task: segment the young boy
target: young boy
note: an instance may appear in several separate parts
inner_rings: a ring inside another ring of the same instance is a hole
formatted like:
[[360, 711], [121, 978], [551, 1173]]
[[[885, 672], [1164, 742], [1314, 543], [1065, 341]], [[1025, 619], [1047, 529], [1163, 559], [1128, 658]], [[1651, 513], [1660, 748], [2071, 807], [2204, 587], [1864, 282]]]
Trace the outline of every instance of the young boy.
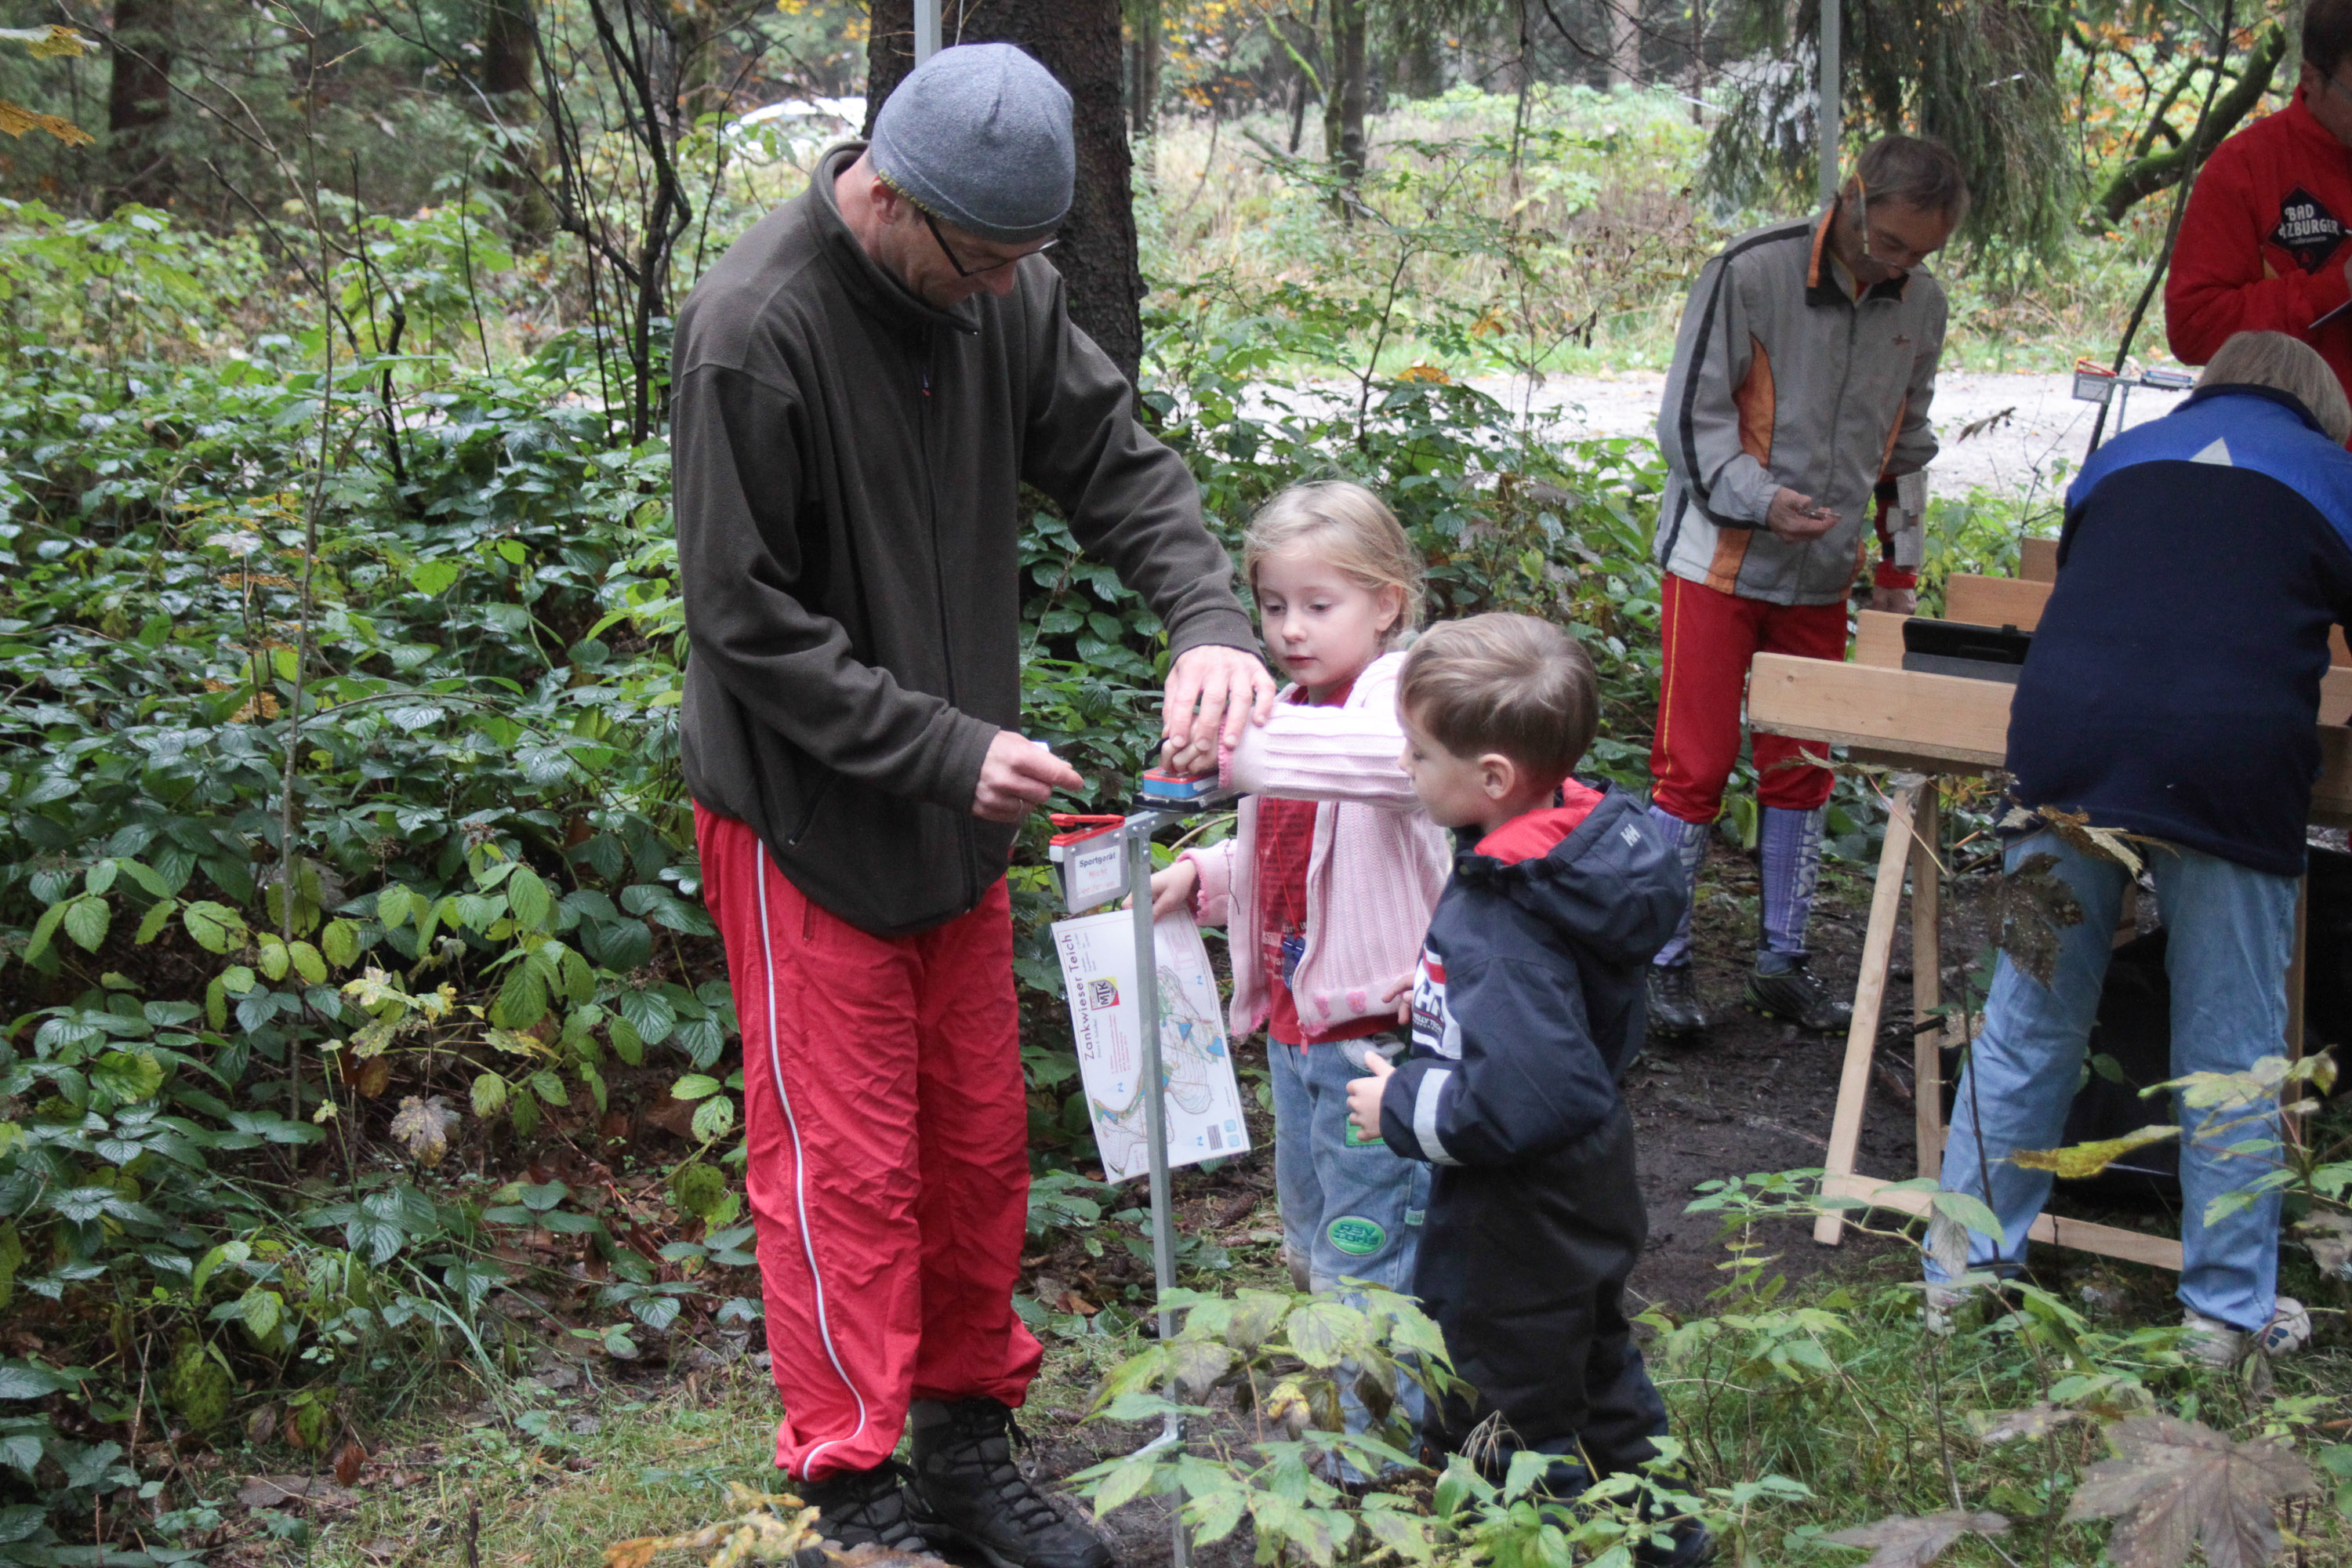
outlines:
[[[1436, 1165], [1413, 1285], [1476, 1397], [1428, 1413], [1423, 1441], [1438, 1452], [1462, 1451], [1473, 1427], [1493, 1414], [1507, 1424], [1501, 1447], [1560, 1456], [1546, 1485], [1559, 1499], [1657, 1457], [1666, 1413], [1632, 1339], [1622, 1295], [1646, 1234], [1629, 1114], [1615, 1083], [1643, 1034], [1645, 965], [1675, 929], [1683, 896], [1679, 867], [1639, 801], [1617, 790], [1602, 795], [1569, 777], [1597, 730], [1597, 681], [1585, 652], [1558, 627], [1528, 616], [1491, 614], [1433, 627], [1412, 649], [1398, 686], [1406, 773], [1433, 820], [1457, 832], [1456, 868], [1433, 913], [1413, 994], [1413, 1052], [1401, 1068], [1381, 1062], [1349, 1089], [1351, 1119], [1398, 1153]], [[1636, 1562], [1685, 1568], [1712, 1557], [1712, 1536], [1694, 1520], [1682, 1520], [1666, 1544], [1645, 1541]]]

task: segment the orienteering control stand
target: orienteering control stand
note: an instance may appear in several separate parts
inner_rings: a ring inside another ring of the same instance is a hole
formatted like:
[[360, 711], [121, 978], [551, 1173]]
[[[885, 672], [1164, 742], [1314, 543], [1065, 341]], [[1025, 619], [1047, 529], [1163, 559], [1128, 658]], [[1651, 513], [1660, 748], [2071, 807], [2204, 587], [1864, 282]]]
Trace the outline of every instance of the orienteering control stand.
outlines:
[[[1126, 816], [1052, 815], [1051, 823], [1067, 830], [1053, 837], [1050, 851], [1070, 913], [1076, 914], [1131, 891], [1141, 1058], [1140, 1079], [1148, 1147], [1150, 1214], [1158, 1308], [1157, 1331], [1162, 1343], [1175, 1339], [1173, 1314], [1164, 1302], [1176, 1285], [1171, 1172], [1168, 1154], [1158, 972], [1150, 887], [1153, 835], [1161, 827], [1182, 820], [1230, 797], [1220, 795], [1214, 775], [1188, 779], [1156, 770], [1144, 773], [1139, 795]], [[1171, 1413], [1160, 1436], [1137, 1452], [1139, 1456], [1182, 1444], [1185, 1435], [1181, 1417]], [[1178, 1495], [1172, 1541], [1172, 1568], [1187, 1568], [1191, 1559]]]

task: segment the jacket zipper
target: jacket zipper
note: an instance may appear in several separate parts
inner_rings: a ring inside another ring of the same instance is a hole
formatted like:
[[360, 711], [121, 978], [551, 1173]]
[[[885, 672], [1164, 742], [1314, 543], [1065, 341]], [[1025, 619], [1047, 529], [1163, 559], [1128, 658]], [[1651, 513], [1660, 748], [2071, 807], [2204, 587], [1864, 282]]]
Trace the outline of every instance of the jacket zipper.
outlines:
[[[1823, 457], [1828, 458], [1827, 473], [1832, 486], [1837, 480], [1836, 455], [1840, 449], [1838, 437], [1842, 426], [1845, 395], [1850, 385], [1862, 301], [1857, 299], [1849, 302], [1846, 335], [1838, 391], [1833, 405], [1829, 443]], [[1798, 591], [1804, 592], [1805, 569], [1811, 557], [1809, 547], [1799, 558]]]
[[[947, 609], [935, 484], [931, 460], [932, 393], [931, 360], [935, 337], [928, 327], [922, 333], [918, 379], [920, 400], [919, 410], [919, 445], [933, 563], [935, 599], [938, 612], [950, 707], [959, 707], [951, 634]], [[962, 851], [962, 868], [966, 891], [963, 905], [968, 910], [977, 905], [980, 897], [973, 868], [974, 850], [969, 813], [958, 817], [958, 837]]]

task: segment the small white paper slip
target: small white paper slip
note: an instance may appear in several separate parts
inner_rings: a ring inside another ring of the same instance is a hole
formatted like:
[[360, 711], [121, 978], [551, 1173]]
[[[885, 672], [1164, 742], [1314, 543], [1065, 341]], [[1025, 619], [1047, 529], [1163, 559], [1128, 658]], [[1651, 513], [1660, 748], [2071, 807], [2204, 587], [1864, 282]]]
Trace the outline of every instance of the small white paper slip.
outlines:
[[[1149, 1150], [1142, 1089], [1133, 917], [1129, 911], [1115, 911], [1057, 921], [1052, 929], [1066, 986], [1085, 1093], [1106, 1177], [1115, 1181], [1148, 1173]], [[1249, 1147], [1234, 1064], [1206, 950], [1191, 913], [1180, 910], [1156, 921], [1154, 931], [1160, 993], [1162, 1079], [1170, 1165], [1174, 1167], [1243, 1152]]]
[[1067, 842], [1057, 841], [1050, 847], [1051, 858], [1059, 869], [1066, 908], [1074, 912], [1092, 909], [1126, 893], [1129, 879], [1127, 838], [1115, 826], [1083, 837], [1070, 836]]

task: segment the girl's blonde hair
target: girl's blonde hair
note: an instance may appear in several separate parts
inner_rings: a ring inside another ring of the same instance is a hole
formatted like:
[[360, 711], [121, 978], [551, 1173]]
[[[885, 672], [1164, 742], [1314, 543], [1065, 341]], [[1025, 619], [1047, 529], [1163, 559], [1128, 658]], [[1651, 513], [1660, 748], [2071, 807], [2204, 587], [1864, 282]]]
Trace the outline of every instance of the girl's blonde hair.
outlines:
[[1371, 490], [1352, 482], [1333, 480], [1297, 484], [1277, 495], [1255, 514], [1244, 536], [1243, 571], [1255, 596], [1259, 567], [1268, 557], [1304, 548], [1370, 593], [1392, 586], [1402, 591], [1402, 609], [1383, 637], [1383, 647], [1393, 647], [1421, 623], [1425, 599], [1423, 562], [1391, 510]]

